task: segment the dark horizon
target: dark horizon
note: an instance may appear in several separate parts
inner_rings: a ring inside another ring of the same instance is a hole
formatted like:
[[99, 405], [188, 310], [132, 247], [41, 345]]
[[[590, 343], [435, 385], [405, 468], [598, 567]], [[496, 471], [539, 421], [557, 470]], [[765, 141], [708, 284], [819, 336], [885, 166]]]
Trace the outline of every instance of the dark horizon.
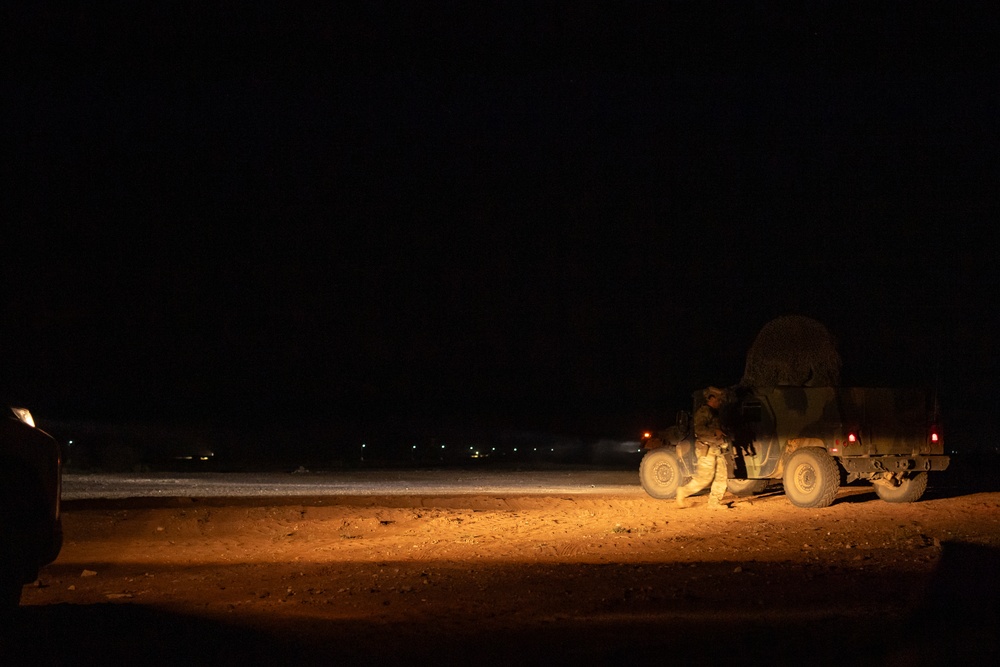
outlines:
[[804, 314], [824, 323], [840, 341], [843, 385], [932, 385], [965, 428], [986, 435], [995, 423], [997, 273], [991, 256], [997, 212], [998, 90], [986, 19], [969, 9], [884, 4], [855, 16], [849, 8], [789, 12], [766, 4], [713, 10], [685, 3], [615, 6], [516, 3], [508, 6], [410, 8], [374, 2], [308, 11], [285, 7], [238, 15], [205, 5], [192, 12], [146, 7], [112, 15], [11, 9], [3, 33], [9, 51], [1, 106], [6, 216], [15, 226], [5, 239], [2, 395], [52, 419], [282, 425], [474, 424], [565, 433], [631, 434], [681, 407], [697, 387], [738, 383], [747, 352], [761, 326], [779, 315]]

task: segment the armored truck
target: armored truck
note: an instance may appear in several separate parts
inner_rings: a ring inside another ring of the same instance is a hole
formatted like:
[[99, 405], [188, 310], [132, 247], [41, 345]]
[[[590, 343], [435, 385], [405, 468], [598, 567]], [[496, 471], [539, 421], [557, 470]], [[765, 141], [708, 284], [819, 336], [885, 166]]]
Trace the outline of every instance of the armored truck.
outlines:
[[[925, 391], [917, 389], [837, 387], [739, 387], [729, 388], [719, 414], [730, 444], [726, 453], [729, 491], [740, 497], [762, 492], [771, 484], [781, 483], [790, 502], [800, 508], [821, 508], [831, 505], [841, 484], [860, 480], [870, 482], [879, 498], [888, 502], [906, 503], [918, 500], [927, 489], [928, 473], [947, 469], [950, 459], [945, 455], [938, 411]], [[645, 433], [642, 441], [646, 452], [640, 464], [640, 481], [645, 491], [654, 498], [670, 499], [695, 471], [697, 458], [696, 445], [691, 427], [691, 413], [681, 411], [674, 426], [657, 434]], [[694, 392], [694, 411], [704, 402], [702, 391]]]

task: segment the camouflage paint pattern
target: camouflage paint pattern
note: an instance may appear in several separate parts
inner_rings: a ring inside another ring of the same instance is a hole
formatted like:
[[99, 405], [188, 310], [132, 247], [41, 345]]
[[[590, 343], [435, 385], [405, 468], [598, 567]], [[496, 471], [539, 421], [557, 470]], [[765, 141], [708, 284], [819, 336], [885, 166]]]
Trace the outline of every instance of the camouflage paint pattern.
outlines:
[[707, 454], [698, 458], [694, 474], [690, 480], [678, 490], [678, 498], [686, 497], [694, 494], [703, 489], [711, 483], [710, 496], [710, 502], [720, 503], [727, 488], [727, 468], [724, 455], [710, 453], [718, 448], [712, 447]]
[[697, 409], [693, 418], [693, 425], [698, 456], [693, 476], [690, 481], [678, 489], [678, 498], [692, 495], [703, 489], [711, 483], [710, 502], [720, 503], [727, 488], [728, 470], [723, 453], [729, 446], [724, 438], [716, 435], [717, 431], [725, 431], [718, 412], [705, 403]]

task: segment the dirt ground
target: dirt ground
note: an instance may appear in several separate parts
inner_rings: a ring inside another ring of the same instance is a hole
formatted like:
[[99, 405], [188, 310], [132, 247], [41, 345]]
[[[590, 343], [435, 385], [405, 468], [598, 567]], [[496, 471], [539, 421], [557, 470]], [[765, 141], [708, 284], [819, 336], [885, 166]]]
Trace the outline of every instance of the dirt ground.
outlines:
[[64, 518], [67, 539], [61, 555], [24, 593], [21, 614], [0, 640], [2, 664], [64, 665], [97, 660], [98, 664], [273, 664], [414, 664], [621, 664], [651, 660], [682, 664], [942, 664], [993, 664], [998, 655], [997, 554], [1000, 547], [1000, 492], [933, 486], [922, 501], [914, 504], [885, 504], [867, 486], [845, 487], [832, 507], [816, 510], [795, 509], [778, 490], [738, 501], [726, 512], [708, 510], [701, 495], [688, 510], [643, 496], [387, 497], [247, 500], [171, 499], [67, 502]]

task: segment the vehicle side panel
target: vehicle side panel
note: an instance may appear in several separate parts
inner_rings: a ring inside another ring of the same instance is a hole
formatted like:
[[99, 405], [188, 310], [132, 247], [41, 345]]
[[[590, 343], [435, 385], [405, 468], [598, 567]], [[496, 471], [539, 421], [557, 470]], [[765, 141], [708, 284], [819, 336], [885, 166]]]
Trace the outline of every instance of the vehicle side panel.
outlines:
[[863, 388], [845, 388], [838, 391], [846, 431], [856, 432], [860, 438], [859, 443], [845, 451], [844, 455], [901, 455], [906, 456], [923, 453], [943, 453], [942, 444], [936, 444], [938, 451], [931, 452], [927, 438], [928, 430], [928, 408], [924, 392], [914, 389]]

